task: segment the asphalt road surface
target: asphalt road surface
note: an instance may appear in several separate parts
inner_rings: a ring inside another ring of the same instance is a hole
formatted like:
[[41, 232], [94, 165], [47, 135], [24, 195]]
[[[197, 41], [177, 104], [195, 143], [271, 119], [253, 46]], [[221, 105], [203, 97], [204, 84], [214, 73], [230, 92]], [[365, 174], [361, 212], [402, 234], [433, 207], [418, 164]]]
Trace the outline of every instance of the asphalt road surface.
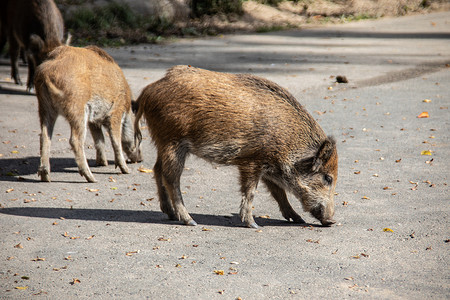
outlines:
[[[146, 132], [144, 136], [144, 162], [130, 165], [131, 174], [121, 175], [114, 167], [112, 148], [108, 145], [109, 167], [96, 167], [92, 138], [88, 135], [85, 152], [98, 183], [87, 183], [79, 174], [68, 142], [69, 126], [63, 118], [57, 120], [51, 150], [52, 183], [41, 183], [37, 174], [39, 162], [39, 125], [36, 96], [11, 83], [9, 61], [2, 57], [0, 64], [0, 299], [68, 299], [81, 298], [112, 299], [384, 299], [446, 299], [450, 298], [449, 238], [449, 193], [450, 13], [446, 12], [307, 29], [259, 34], [230, 35], [201, 39], [187, 39], [164, 45], [142, 45], [107, 50], [123, 69], [136, 98], [144, 86], [163, 76], [167, 68], [181, 63], [218, 71], [255, 74], [272, 80], [289, 90], [319, 122], [327, 134], [336, 136], [339, 155], [339, 177], [336, 192], [336, 226], [320, 227], [318, 221], [302, 211], [299, 201], [290, 195], [290, 202], [309, 224], [302, 226], [285, 221], [266, 189], [261, 184], [254, 202], [254, 216], [261, 229], [244, 228], [238, 217], [240, 197], [236, 168], [208, 164], [194, 157], [188, 159], [182, 178], [182, 190], [187, 209], [199, 224], [194, 228], [170, 220], [160, 211], [153, 174], [137, 171], [153, 169], [156, 153]], [[346, 76], [348, 83], [335, 84], [337, 74]], [[26, 80], [26, 66], [21, 66], [21, 77]], [[428, 118], [417, 118], [423, 112], [428, 112]]]

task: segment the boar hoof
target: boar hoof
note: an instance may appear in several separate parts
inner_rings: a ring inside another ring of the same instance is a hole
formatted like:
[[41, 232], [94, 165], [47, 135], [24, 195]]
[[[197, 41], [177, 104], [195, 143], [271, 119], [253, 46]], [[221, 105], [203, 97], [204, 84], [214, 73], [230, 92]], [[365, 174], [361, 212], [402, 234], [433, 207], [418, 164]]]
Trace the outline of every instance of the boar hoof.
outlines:
[[300, 224], [304, 224], [306, 223], [299, 215], [298, 217], [292, 218], [292, 221], [295, 223]]
[[191, 220], [184, 223], [187, 225], [190, 226], [197, 226], [197, 222], [193, 220]]
[[98, 181], [91, 175], [85, 174], [87, 175], [81, 175], [85, 177], [88, 182], [92, 183], [96, 183]]
[[128, 174], [130, 173], [129, 168], [125, 165], [123, 166], [119, 166], [119, 169], [120, 167], [122, 173], [124, 174]]
[[42, 177], [41, 178], [41, 181], [45, 182], [49, 182], [51, 181], [50, 178], [49, 173], [46, 169], [42, 168], [41, 170], [41, 167], [38, 171], [38, 176]]
[[247, 227], [256, 229], [260, 228], [258, 224], [256, 222], [252, 222], [254, 223], [247, 224]]
[[108, 165], [108, 161], [105, 159], [96, 159], [96, 165], [99, 166], [106, 166]]

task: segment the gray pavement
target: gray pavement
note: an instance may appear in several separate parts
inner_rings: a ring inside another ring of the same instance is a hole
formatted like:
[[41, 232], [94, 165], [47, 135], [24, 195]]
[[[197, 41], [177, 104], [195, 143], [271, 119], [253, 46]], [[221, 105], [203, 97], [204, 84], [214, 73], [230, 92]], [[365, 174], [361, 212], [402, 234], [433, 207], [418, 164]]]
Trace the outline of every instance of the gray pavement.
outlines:
[[[238, 218], [240, 200], [237, 172], [233, 167], [211, 165], [194, 157], [188, 159], [182, 178], [182, 189], [187, 209], [199, 225], [191, 228], [169, 220], [160, 212], [153, 175], [137, 171], [140, 166], [151, 170], [157, 154], [145, 132], [144, 163], [131, 165], [131, 174], [121, 175], [114, 167], [112, 150], [109, 145], [109, 167], [95, 167], [95, 152], [90, 135], [86, 143], [86, 154], [98, 183], [90, 184], [79, 176], [68, 141], [70, 128], [62, 118], [57, 121], [51, 150], [52, 183], [41, 183], [36, 174], [39, 162], [39, 127], [36, 96], [25, 93], [25, 87], [14, 86], [9, 79], [9, 62], [4, 58], [0, 63], [0, 299], [72, 299], [76, 298], [115, 299], [361, 299], [448, 299], [450, 295], [449, 248], [449, 182], [450, 12], [445, 12], [265, 34], [227, 35], [213, 38], [180, 40], [166, 45], [143, 45], [107, 50], [122, 67], [136, 98], [144, 86], [162, 77], [166, 69], [177, 64], [186, 64], [218, 71], [251, 73], [265, 77], [287, 88], [316, 118], [327, 133], [336, 137], [340, 159], [336, 201], [336, 226], [325, 228], [302, 210], [299, 201], [290, 196], [291, 204], [312, 226], [301, 226], [284, 221], [275, 202], [261, 185], [254, 202], [255, 221], [263, 227], [259, 230], [244, 228]], [[335, 75], [346, 75], [349, 84], [335, 84]], [[423, 111], [429, 112], [429, 118], [416, 118]], [[26, 69], [22, 65], [21, 76], [26, 79]], [[420, 155], [423, 150], [429, 150], [431, 155]]]

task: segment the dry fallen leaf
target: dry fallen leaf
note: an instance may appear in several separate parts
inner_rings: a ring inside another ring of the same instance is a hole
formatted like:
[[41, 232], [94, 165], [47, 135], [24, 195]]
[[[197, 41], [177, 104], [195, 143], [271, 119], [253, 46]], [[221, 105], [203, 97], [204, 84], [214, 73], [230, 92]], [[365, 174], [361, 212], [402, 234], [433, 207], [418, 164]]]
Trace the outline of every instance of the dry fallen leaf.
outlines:
[[318, 244], [321, 242], [318, 240], [307, 239], [306, 242], [312, 243], [316, 243]]
[[21, 290], [25, 290], [29, 287], [27, 286], [17, 286], [19, 287], [15, 287], [15, 289]]
[[224, 275], [224, 270], [214, 270], [214, 273], [218, 275]]
[[207, 228], [203, 227], [202, 230], [203, 231], [212, 231], [212, 229]]
[[432, 154], [433, 153], [429, 150], [423, 150], [422, 152], [421, 150], [421, 155], [426, 155], [431, 156]]
[[418, 118], [429, 118], [429, 113], [425, 111], [426, 112], [423, 112], [416, 117]]
[[387, 228], [383, 228], [383, 232], [395, 232], [391, 229], [386, 227]]
[[142, 164], [138, 169], [138, 171], [145, 173], [151, 173], [154, 171], [151, 169], [145, 168]]
[[36, 258], [31, 260], [32, 261], [37, 261], [35, 262], [40, 261], [45, 261], [46, 259], [45, 258], [37, 257]]

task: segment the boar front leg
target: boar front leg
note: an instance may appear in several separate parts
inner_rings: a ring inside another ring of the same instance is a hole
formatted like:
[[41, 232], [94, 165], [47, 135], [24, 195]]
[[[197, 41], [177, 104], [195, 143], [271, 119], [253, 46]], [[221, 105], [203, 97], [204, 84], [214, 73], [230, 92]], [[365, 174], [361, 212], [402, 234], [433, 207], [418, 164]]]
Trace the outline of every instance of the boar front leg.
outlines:
[[246, 165], [239, 167], [240, 174], [241, 186], [242, 199], [240, 209], [240, 214], [241, 220], [245, 223], [247, 227], [253, 228], [257, 228], [259, 227], [254, 220], [252, 213], [252, 204], [254, 196], [259, 180], [261, 176], [261, 168], [256, 166]]
[[100, 125], [95, 123], [89, 123], [89, 127], [93, 138], [96, 150], [96, 162], [97, 166], [107, 166], [108, 164], [105, 153], [105, 140], [101, 123]]
[[301, 217], [301, 216], [297, 214], [290, 204], [286, 195], [285, 191], [276, 184], [266, 178], [262, 178], [272, 196], [277, 202], [279, 206], [281, 212], [284, 218], [289, 221], [291, 219], [296, 223], [305, 223], [305, 222]]
[[40, 164], [37, 175], [41, 177], [41, 181], [50, 182], [50, 164], [49, 159], [51, 142], [54, 126], [56, 119], [56, 115], [54, 116], [40, 110], [41, 129], [40, 144], [40, 152], [41, 156], [40, 160]]
[[89, 168], [85, 155], [84, 148], [85, 134], [86, 130], [86, 126], [85, 122], [79, 121], [75, 121], [70, 124], [71, 126], [71, 131], [70, 144], [75, 155], [75, 159], [79, 170], [80, 175], [85, 177], [88, 182], [97, 182], [94, 177]]

